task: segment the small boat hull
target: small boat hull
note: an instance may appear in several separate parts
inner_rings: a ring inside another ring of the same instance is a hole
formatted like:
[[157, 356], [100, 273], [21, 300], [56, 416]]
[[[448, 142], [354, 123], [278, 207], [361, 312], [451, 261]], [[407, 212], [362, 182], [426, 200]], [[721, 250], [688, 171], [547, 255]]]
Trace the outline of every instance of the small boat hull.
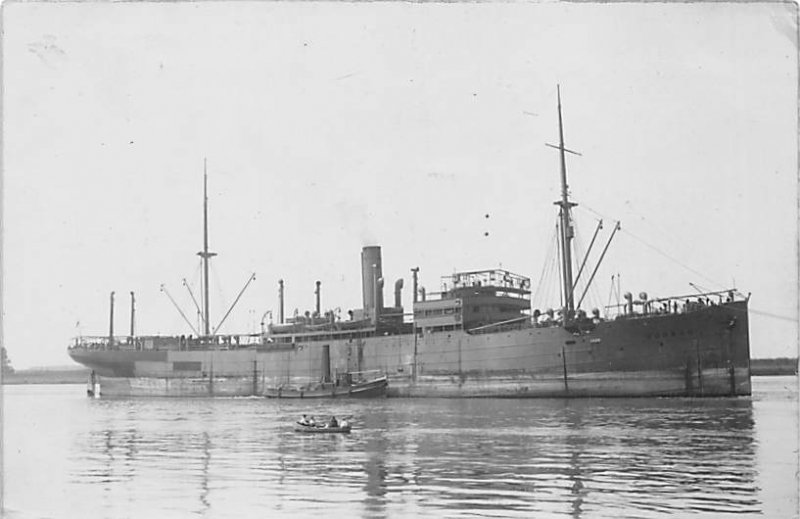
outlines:
[[369, 398], [382, 397], [386, 395], [388, 384], [388, 380], [385, 376], [371, 381], [344, 386], [325, 386], [309, 388], [287, 388], [283, 387], [269, 388], [265, 388], [264, 392], [264, 396], [270, 398], [299, 398], [303, 399], [314, 398]]
[[301, 433], [316, 434], [348, 433], [352, 432], [351, 431], [351, 426], [349, 425], [342, 427], [333, 427], [319, 426], [305, 425], [297, 423], [294, 428], [295, 432]]

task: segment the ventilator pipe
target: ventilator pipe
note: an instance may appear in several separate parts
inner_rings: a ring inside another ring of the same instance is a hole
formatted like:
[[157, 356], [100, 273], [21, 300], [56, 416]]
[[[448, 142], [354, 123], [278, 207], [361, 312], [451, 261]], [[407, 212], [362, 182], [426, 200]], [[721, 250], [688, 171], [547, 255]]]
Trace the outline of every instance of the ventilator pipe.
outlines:
[[378, 266], [374, 265], [375, 269], [375, 273], [376, 277], [374, 281], [375, 294], [374, 299], [375, 303], [374, 312], [374, 322], [377, 326], [383, 308], [382, 299], [382, 295], [383, 291], [384, 281], [383, 277], [378, 277]]
[[411, 269], [412, 274], [413, 296], [413, 303], [416, 303], [418, 300], [418, 290], [419, 292], [418, 284], [418, 280], [419, 266]]
[[133, 291], [130, 292], [131, 299], [131, 303], [130, 326], [130, 337], [132, 338], [134, 337], [135, 307], [135, 296]]
[[315, 292], [316, 300], [316, 312], [315, 316], [317, 316], [317, 317], [321, 315], [320, 292], [321, 281], [316, 281], [316, 288]]
[[648, 297], [646, 292], [640, 292], [639, 294], [639, 298], [642, 303], [643, 311], [644, 315], [645, 314], [649, 313], [649, 304]]
[[402, 308], [401, 299], [401, 291], [404, 285], [402, 277], [395, 282], [395, 305], [394, 303], [395, 308]]
[[284, 324], [284, 282], [282, 279], [278, 281], [279, 287], [279, 324]]
[[110, 294], [110, 312], [109, 335], [109, 346], [112, 346], [114, 341], [114, 296], [115, 292], [113, 290]]

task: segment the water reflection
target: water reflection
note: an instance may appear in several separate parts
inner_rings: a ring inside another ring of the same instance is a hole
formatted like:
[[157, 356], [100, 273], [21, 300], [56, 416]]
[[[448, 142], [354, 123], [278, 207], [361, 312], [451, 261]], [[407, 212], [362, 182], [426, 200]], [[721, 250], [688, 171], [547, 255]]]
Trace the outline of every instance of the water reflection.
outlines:
[[208, 499], [209, 493], [209, 469], [211, 454], [211, 443], [209, 435], [207, 431], [203, 431], [202, 436], [202, 461], [200, 473], [201, 475], [200, 491], [199, 498], [201, 504], [200, 515], [205, 515], [205, 512], [210, 509], [210, 504]]
[[351, 435], [302, 435], [293, 433], [291, 424], [301, 413], [325, 414], [324, 404], [279, 404], [257, 399], [199, 399], [189, 403], [172, 400], [107, 401], [93, 404], [89, 433], [75, 441], [73, 483], [104, 489], [104, 507], [112, 517], [124, 501], [141, 504], [146, 496], [154, 511], [167, 504], [203, 516], [217, 516], [234, 502], [239, 509], [286, 514], [358, 509], [364, 517], [464, 515], [469, 511], [506, 517], [548, 514], [574, 518], [618, 515], [619, 511], [646, 515], [714, 511], [758, 514], [762, 508], [756, 483], [756, 450], [752, 403], [749, 399], [690, 400], [686, 399], [502, 400], [385, 400], [335, 403], [337, 415], [352, 414], [355, 428]]
[[[549, 512], [577, 517], [614, 507], [659, 512], [714, 510], [718, 511], [757, 512], [759, 504], [755, 484], [752, 406], [749, 401], [717, 401], [711, 404], [687, 401], [538, 401], [534, 402], [470, 401], [440, 403], [415, 402], [413, 411], [418, 423], [414, 429], [379, 433], [393, 441], [386, 457], [389, 473], [402, 472], [405, 467], [392, 465], [398, 446], [412, 437], [418, 447], [413, 469], [424, 475], [418, 483], [421, 501], [427, 506], [451, 510], [503, 510], [507, 513]], [[407, 482], [387, 477], [386, 488], [398, 492]], [[403, 413], [396, 416], [403, 423]]]

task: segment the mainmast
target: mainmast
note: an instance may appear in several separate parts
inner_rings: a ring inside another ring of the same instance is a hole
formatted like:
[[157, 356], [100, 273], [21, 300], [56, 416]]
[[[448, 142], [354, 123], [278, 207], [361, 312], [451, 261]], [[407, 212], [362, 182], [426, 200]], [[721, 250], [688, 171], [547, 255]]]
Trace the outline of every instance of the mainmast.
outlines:
[[204, 336], [208, 337], [211, 335], [210, 330], [209, 295], [209, 259], [217, 254], [208, 251], [208, 208], [207, 185], [207, 176], [206, 159], [204, 159], [204, 189], [203, 212], [203, 236], [204, 242], [203, 251], [196, 253], [203, 259], [204, 289]]
[[562, 268], [562, 279], [564, 299], [563, 318], [564, 323], [572, 316], [574, 310], [574, 299], [571, 242], [574, 236], [571, 215], [571, 208], [577, 205], [569, 200], [565, 153], [580, 154], [565, 148], [564, 143], [562, 114], [561, 109], [560, 86], [557, 87], [558, 98], [559, 146], [547, 145], [560, 150], [561, 180], [561, 200], [553, 202], [560, 207], [560, 241]]

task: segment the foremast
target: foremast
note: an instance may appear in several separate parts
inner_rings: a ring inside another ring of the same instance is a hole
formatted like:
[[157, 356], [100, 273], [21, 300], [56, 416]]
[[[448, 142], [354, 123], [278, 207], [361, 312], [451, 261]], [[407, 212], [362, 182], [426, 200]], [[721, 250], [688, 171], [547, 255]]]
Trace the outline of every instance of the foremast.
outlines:
[[209, 252], [208, 245], [208, 207], [207, 184], [207, 170], [206, 159], [204, 159], [204, 188], [203, 211], [203, 250], [197, 253], [203, 260], [203, 274], [204, 278], [203, 289], [204, 316], [203, 314], [204, 332], [204, 337], [211, 337], [210, 326], [209, 297], [209, 259], [217, 254], [213, 252]]
[[568, 152], [577, 155], [581, 154], [565, 148], [564, 144], [563, 123], [561, 107], [560, 86], [557, 86], [558, 104], [559, 146], [547, 145], [559, 150], [560, 158], [561, 199], [553, 203], [560, 207], [559, 244], [561, 251], [561, 266], [563, 299], [562, 320], [564, 324], [573, 316], [575, 308], [574, 301], [574, 289], [572, 267], [572, 247], [571, 243], [574, 235], [571, 213], [571, 208], [579, 205], [569, 200], [565, 154]]

